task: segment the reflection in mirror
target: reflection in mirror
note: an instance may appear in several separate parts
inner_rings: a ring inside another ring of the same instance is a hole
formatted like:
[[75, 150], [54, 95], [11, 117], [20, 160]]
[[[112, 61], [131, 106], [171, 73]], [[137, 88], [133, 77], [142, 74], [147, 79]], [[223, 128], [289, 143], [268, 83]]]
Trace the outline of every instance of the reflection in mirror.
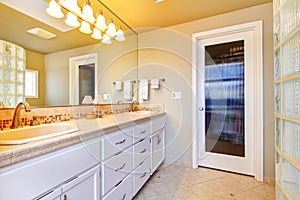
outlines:
[[[77, 105], [82, 104], [85, 95], [86, 96], [91, 97], [91, 102], [93, 102], [93, 100], [97, 94], [97, 87], [96, 83], [98, 78], [97, 73], [98, 66], [97, 57], [98, 57], [96, 53], [92, 53], [94, 54], [90, 54], [74, 57], [69, 58], [69, 97], [68, 95], [70, 105]], [[64, 96], [66, 94], [60, 94], [60, 96]], [[87, 66], [91, 66], [88, 69]], [[87, 102], [83, 103], [87, 105]]]
[[38, 71], [34, 70], [30, 70], [29, 69], [25, 70], [25, 91], [24, 91], [26, 99], [27, 98], [38, 98]]
[[79, 65], [79, 79], [78, 77], [79, 83], [79, 102], [82, 102], [85, 96], [90, 95], [94, 100], [95, 96], [95, 80], [94, 76], [95, 72], [95, 63], [89, 63], [91, 64]]
[[[72, 102], [69, 96], [70, 92], [75, 88], [70, 88], [70, 67], [69, 58], [92, 54], [97, 54], [97, 64], [95, 65], [94, 94], [88, 94], [94, 96], [101, 95], [104, 103], [115, 103], [119, 101], [126, 102], [132, 102], [124, 98], [124, 91], [119, 91], [115, 90], [113, 83], [117, 81], [137, 80], [137, 34], [125, 23], [115, 15], [106, 7], [97, 0], [91, 0], [91, 4], [94, 9], [103, 13], [108, 22], [113, 21], [117, 29], [121, 27], [125, 35], [125, 41], [112, 39], [112, 44], [106, 45], [88, 35], [82, 33], [76, 28], [70, 27], [64, 23], [67, 13], [63, 10], [65, 17], [61, 19], [54, 19], [46, 14], [45, 10], [48, 6], [48, 2], [43, 0], [28, 0], [28, 4], [32, 4], [29, 11], [25, 8], [21, 8], [17, 0], [11, 0], [4, 3], [0, 3], [0, 22], [1, 26], [0, 33], [0, 38], [23, 47], [26, 51], [26, 69], [38, 70], [38, 98], [26, 98], [30, 105], [35, 106], [52, 105], [67, 105]], [[41, 39], [26, 32], [28, 30], [37, 27], [46, 30], [56, 35], [56, 37], [48, 40]], [[86, 93], [83, 84], [81, 90], [78, 94], [78, 105], [83, 97]], [[132, 99], [136, 99], [136, 84], [133, 84]], [[74, 82], [85, 82], [77, 76]], [[83, 1], [78, 1], [78, 5], [82, 5]], [[33, 17], [34, 13], [39, 13]], [[5, 94], [2, 98], [6, 98]]]

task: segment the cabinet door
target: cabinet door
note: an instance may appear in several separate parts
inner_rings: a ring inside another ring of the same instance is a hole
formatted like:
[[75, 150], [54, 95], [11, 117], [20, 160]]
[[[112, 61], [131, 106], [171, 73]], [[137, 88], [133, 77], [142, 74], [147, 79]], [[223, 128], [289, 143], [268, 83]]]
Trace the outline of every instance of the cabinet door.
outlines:
[[155, 134], [151, 136], [151, 173], [153, 173], [163, 161], [165, 157], [164, 148], [164, 129], [160, 130]]
[[100, 200], [100, 196], [99, 177], [99, 167], [96, 167], [92, 169], [77, 177], [74, 177], [74, 179], [67, 183], [62, 186], [62, 191], [61, 200], [84, 200], [82, 199], [91, 200]]

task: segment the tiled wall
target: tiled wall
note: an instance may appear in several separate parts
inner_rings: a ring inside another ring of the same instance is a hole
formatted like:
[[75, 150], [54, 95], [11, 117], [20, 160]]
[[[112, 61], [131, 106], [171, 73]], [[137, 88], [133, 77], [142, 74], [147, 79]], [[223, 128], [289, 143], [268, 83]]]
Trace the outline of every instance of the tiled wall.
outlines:
[[[97, 110], [96, 106], [92, 105], [83, 105], [81, 106], [61, 106], [45, 107], [31, 108], [31, 112], [25, 112], [25, 110], [21, 109], [22, 126], [30, 126], [30, 125], [34, 116], [41, 124], [60, 122], [63, 121], [67, 121], [71, 119], [85, 118], [87, 113], [95, 113]], [[112, 105], [100, 105], [101, 116], [105, 116], [105, 115], [121, 113], [128, 112], [131, 110], [131, 104], [114, 104]], [[12, 122], [14, 112], [14, 108], [5, 108], [0, 110], [0, 130], [10, 129]], [[164, 110], [163, 105], [156, 104], [154, 105], [143, 105], [141, 104], [133, 107], [136, 110]]]

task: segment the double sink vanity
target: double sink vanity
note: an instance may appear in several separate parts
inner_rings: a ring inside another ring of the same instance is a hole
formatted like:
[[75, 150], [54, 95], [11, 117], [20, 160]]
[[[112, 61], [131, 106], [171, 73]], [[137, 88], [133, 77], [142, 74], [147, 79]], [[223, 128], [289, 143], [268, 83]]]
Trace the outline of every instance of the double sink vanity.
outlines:
[[0, 189], [0, 199], [16, 199], [65, 200], [69, 199], [104, 200], [123, 200], [132, 199], [164, 160], [164, 154], [165, 134], [164, 129], [166, 118], [166, 113], [162, 111], [137, 111], [139, 112], [124, 113], [107, 115], [103, 118], [91, 119], [79, 119], [63, 122], [3, 131], [0, 135]]

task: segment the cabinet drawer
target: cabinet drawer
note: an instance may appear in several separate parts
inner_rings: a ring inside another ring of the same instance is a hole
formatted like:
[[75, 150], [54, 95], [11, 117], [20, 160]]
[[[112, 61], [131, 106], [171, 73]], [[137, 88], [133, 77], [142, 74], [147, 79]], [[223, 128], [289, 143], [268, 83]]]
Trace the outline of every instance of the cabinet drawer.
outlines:
[[150, 123], [148, 122], [144, 122], [146, 123], [141, 123], [136, 125], [134, 128], [133, 132], [134, 136], [134, 143], [139, 141], [141, 139], [148, 137], [150, 134]]
[[103, 142], [102, 147], [102, 160], [105, 160], [114, 155], [122, 151], [133, 144], [133, 136], [132, 138], [133, 133], [133, 129], [131, 128], [129, 129], [125, 129], [123, 132], [122, 130], [118, 131], [115, 133], [105, 136], [102, 141]]
[[57, 188], [57, 189], [52, 190], [44, 194], [37, 198], [32, 199], [34, 200], [60, 200], [61, 190], [61, 188]]
[[133, 180], [132, 179], [132, 175], [130, 175], [125, 179], [118, 185], [108, 194], [102, 199], [104, 200], [131, 200], [132, 198], [132, 185]]
[[148, 158], [133, 172], [133, 196], [137, 195], [136, 194], [142, 187], [150, 177], [150, 158]]
[[134, 169], [149, 157], [150, 153], [150, 138], [148, 137], [146, 138], [140, 142], [134, 145], [134, 159], [134, 165], [133, 167]]
[[103, 183], [102, 187], [103, 189], [103, 193], [101, 194], [105, 194], [121, 182], [133, 169], [133, 147], [132, 147], [128, 149], [127, 149], [119, 154], [111, 158], [103, 163], [103, 171], [102, 169], [103, 174], [102, 179], [103, 177]]
[[166, 118], [164, 115], [163, 117], [159, 117], [159, 118], [152, 119], [151, 124], [151, 134], [152, 134], [158, 131], [159, 130], [164, 128], [166, 122]]
[[80, 175], [75, 177], [71, 180], [66, 182], [66, 183], [61, 186], [62, 193], [61, 197], [63, 198], [61, 199], [71, 199], [69, 200], [76, 199], [82, 199], [99, 200], [100, 195], [99, 180], [99, 166], [96, 167], [92, 169], [91, 169], [84, 173]]
[[164, 130], [161, 130], [152, 136], [151, 137], [151, 169], [152, 173], [157, 169], [159, 165], [163, 162], [164, 158]]

